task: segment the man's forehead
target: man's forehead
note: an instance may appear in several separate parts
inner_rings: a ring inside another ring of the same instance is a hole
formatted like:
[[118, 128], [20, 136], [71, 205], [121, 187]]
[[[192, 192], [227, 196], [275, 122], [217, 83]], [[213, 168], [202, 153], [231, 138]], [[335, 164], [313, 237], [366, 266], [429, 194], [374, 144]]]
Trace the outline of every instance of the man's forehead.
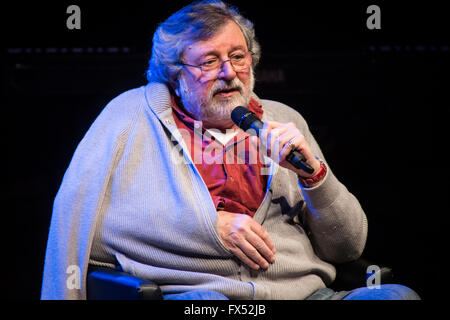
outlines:
[[247, 46], [245, 38], [239, 26], [234, 22], [230, 21], [222, 27], [215, 35], [210, 38], [206, 40], [197, 41], [189, 44], [184, 53], [185, 57], [197, 58], [203, 56], [210, 54], [219, 54], [223, 52], [228, 52], [236, 50], [247, 50]]

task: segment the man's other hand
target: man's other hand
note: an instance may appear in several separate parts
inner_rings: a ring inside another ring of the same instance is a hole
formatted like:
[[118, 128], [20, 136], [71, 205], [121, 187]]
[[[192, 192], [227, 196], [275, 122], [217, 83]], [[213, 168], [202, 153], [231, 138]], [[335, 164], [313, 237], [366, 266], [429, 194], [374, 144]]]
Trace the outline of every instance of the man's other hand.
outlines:
[[266, 230], [250, 216], [243, 214], [233, 213], [225, 211], [218, 211], [218, 229], [221, 239], [224, 244], [235, 256], [252, 269], [257, 270], [261, 268], [266, 270], [269, 266], [269, 264], [274, 262], [276, 249]]

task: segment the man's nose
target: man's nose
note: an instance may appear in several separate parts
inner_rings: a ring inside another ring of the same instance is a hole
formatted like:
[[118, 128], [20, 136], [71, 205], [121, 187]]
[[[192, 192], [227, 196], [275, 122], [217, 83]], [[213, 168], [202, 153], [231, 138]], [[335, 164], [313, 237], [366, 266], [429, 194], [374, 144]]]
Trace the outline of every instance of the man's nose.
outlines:
[[236, 73], [233, 66], [232, 65], [230, 60], [226, 60], [228, 61], [224, 61], [220, 69], [218, 76], [219, 79], [228, 80], [232, 80], [236, 77]]

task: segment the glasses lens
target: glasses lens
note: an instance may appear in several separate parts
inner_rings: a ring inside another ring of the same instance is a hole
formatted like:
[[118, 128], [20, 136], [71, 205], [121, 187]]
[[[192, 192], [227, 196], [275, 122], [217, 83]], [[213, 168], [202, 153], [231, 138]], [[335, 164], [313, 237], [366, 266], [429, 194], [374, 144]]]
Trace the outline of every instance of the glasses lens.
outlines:
[[205, 78], [210, 79], [216, 78], [220, 70], [223, 66], [223, 64], [229, 61], [236, 72], [241, 72], [247, 70], [251, 64], [252, 60], [252, 56], [250, 52], [243, 54], [233, 55], [229, 60], [222, 62], [218, 59], [212, 59], [208, 61], [201, 66], [202, 71]]
[[204, 71], [209, 71], [214, 70], [220, 68], [221, 63], [219, 59], [217, 58], [213, 59], [211, 59], [205, 62], [201, 65], [201, 69]]
[[251, 55], [248, 51], [246, 54], [238, 55], [231, 57], [230, 61], [236, 71], [243, 71], [249, 67], [251, 63]]

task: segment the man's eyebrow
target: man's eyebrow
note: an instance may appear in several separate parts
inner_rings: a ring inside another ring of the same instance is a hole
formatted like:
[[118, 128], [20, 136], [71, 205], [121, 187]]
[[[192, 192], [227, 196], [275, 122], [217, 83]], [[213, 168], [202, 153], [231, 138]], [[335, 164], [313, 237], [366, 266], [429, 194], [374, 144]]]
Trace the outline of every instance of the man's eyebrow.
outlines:
[[211, 50], [207, 52], [200, 55], [198, 58], [205, 58], [205, 57], [213, 55], [214, 56], [218, 56], [220, 55], [218, 51], [214, 50]]
[[232, 52], [238, 50], [245, 50], [243, 51], [247, 50], [246, 46], [240, 45], [236, 46], [235, 46], [231, 48], [230, 52]]
[[230, 52], [238, 50], [244, 50], [244, 51], [248, 50], [247, 47], [248, 46], [235, 46], [233, 47], [232, 47]]
[[[216, 50], [211, 50], [201, 54], [198, 58], [198, 59], [205, 58], [205, 57], [213, 55], [214, 56], [220, 56], [220, 53]], [[233, 52], [237, 50], [246, 50], [246, 47], [242, 45], [237, 45], [239, 46], [233, 46], [229, 51], [229, 53]]]

